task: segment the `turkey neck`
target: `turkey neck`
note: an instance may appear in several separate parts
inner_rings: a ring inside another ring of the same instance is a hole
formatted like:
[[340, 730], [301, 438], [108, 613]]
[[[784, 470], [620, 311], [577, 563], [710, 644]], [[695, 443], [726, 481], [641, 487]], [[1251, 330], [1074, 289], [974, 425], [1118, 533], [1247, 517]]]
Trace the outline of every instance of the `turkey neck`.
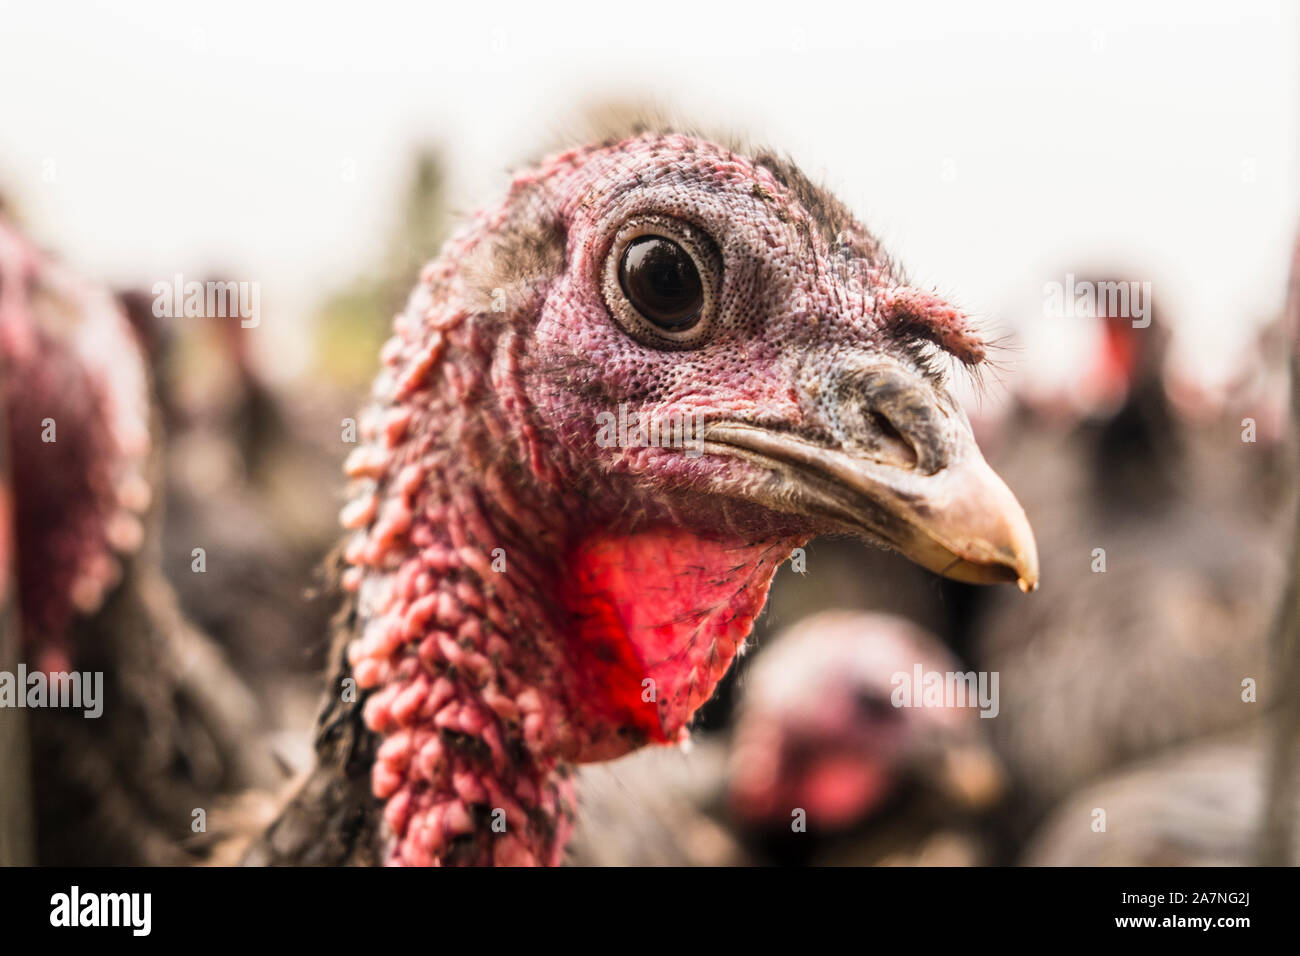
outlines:
[[1109, 508], [1123, 510], [1126, 514], [1164, 512], [1179, 500], [1180, 485], [1185, 481], [1185, 464], [1182, 438], [1176, 415], [1170, 406], [1160, 379], [1153, 375], [1135, 381], [1132, 391], [1119, 411], [1107, 421], [1090, 428], [1093, 448], [1091, 479], [1094, 498]]
[[384, 805], [378, 859], [395, 865], [557, 864], [572, 820], [570, 787], [559, 758], [570, 730], [564, 718], [563, 647], [554, 599], [567, 530], [559, 520], [565, 502], [501, 453], [522, 440], [480, 404], [473, 415], [446, 393], [464, 380], [460, 368], [448, 371], [441, 394], [391, 406], [362, 418], [363, 447], [349, 459], [348, 470], [360, 489], [342, 517], [354, 534], [345, 548], [344, 587], [356, 596], [341, 668], [341, 695], [355, 690], [364, 696], [361, 722], [378, 740], [369, 774], [370, 794]]
[[752, 542], [724, 536], [706, 538], [647, 516], [632, 526], [567, 519], [584, 509], [530, 471], [498, 466], [489, 446], [459, 429], [460, 447], [429, 470], [400, 467], [382, 502], [363, 501], [347, 518], [359, 528], [346, 550], [345, 586], [355, 591], [355, 616], [345, 662], [358, 690], [368, 695], [361, 712], [366, 730], [380, 738], [370, 775], [371, 795], [384, 803], [383, 861], [397, 864], [558, 864], [574, 817], [566, 763], [615, 757], [645, 743], [675, 743], [734, 658], [764, 601], [772, 573], [792, 545], [785, 540]]

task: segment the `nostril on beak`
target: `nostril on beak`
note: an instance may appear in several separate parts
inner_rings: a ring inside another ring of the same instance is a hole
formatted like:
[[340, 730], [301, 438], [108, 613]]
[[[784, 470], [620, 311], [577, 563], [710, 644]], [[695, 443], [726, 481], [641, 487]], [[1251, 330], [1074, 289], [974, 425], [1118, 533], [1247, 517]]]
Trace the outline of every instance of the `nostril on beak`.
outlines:
[[850, 367], [837, 378], [834, 389], [822, 399], [831, 405], [829, 416], [836, 425], [841, 440], [875, 460], [894, 468], [932, 474], [944, 466], [948, 453], [946, 416], [930, 384], [911, 372], [887, 365], [869, 365], [862, 367]]
[[878, 436], [880, 446], [888, 461], [906, 468], [915, 468], [918, 461], [918, 455], [914, 446], [884, 413], [878, 410], [870, 410], [867, 417], [873, 425]]

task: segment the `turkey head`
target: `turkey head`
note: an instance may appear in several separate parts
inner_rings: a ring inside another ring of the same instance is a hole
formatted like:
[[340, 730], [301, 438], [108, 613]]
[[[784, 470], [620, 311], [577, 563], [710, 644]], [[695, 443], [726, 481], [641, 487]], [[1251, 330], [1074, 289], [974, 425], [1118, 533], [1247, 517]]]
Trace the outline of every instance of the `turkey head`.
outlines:
[[[382, 738], [371, 769], [371, 792], [386, 805], [381, 854], [388, 862], [556, 862], [567, 828], [567, 788], [558, 765], [612, 758], [643, 744], [678, 742], [748, 635], [776, 566], [814, 534], [845, 531], [898, 550], [927, 567], [963, 580], [1035, 584], [1038, 569], [1031, 532], [1015, 498], [984, 462], [939, 369], [947, 357], [974, 366], [985, 348], [959, 312], [904, 282], [877, 242], [842, 206], [783, 160], [764, 154], [750, 157], [684, 134], [645, 133], [552, 156], [515, 178], [503, 203], [474, 217], [428, 268], [395, 325], [348, 470], [353, 482], [343, 584], [355, 594], [338, 675], [364, 691], [364, 726]], [[361, 764], [356, 746], [337, 747], [342, 703], [327, 714], [324, 762]]]

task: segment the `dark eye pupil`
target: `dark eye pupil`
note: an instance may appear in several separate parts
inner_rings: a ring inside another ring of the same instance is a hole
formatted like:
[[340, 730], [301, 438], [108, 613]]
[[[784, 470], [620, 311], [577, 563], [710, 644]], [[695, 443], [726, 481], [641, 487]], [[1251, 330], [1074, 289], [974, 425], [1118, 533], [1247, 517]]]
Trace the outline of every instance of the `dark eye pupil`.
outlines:
[[863, 693], [858, 695], [857, 702], [860, 713], [867, 718], [874, 721], [890, 721], [901, 716], [899, 710], [893, 706], [889, 699], [883, 697], [873, 693]]
[[704, 302], [703, 284], [697, 268], [690, 255], [677, 243], [659, 236], [644, 236], [631, 241], [625, 250], [619, 268], [619, 280], [625, 295], [638, 311], [657, 326], [668, 331], [683, 331], [698, 323]]

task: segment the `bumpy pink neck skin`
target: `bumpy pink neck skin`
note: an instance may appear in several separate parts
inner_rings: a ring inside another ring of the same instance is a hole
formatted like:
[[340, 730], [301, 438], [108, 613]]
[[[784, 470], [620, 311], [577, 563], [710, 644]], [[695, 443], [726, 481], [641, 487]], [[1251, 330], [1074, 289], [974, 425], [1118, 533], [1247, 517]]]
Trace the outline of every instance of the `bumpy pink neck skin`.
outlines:
[[529, 414], [517, 367], [517, 342], [508, 328], [487, 328], [460, 303], [472, 300], [455, 265], [473, 252], [481, 234], [470, 231], [428, 268], [384, 351], [373, 404], [358, 421], [362, 443], [346, 463], [354, 493], [341, 518], [353, 534], [345, 550], [344, 586], [356, 593], [359, 629], [347, 655], [358, 687], [371, 692], [363, 710], [367, 726], [383, 738], [371, 776], [374, 795], [386, 801], [387, 863], [398, 865], [558, 865], [574, 816], [566, 763], [611, 758], [645, 743], [679, 741], [693, 712], [711, 694], [761, 609], [773, 571], [798, 541], [693, 536], [647, 508], [619, 520], [599, 515], [576, 465], [551, 453]]
[[[348, 652], [358, 687], [375, 690], [363, 711], [367, 726], [384, 737], [371, 775], [374, 794], [387, 801], [384, 819], [391, 835], [386, 862], [399, 865], [478, 864], [515, 865], [557, 864], [570, 828], [571, 792], [558, 770], [555, 730], [562, 713], [560, 689], [553, 682], [534, 678], [558, 652], [545, 607], [534, 602], [521, 572], [494, 573], [492, 552], [499, 537], [472, 495], [442, 501], [444, 484], [410, 470], [404, 507], [391, 498], [366, 533], [354, 539], [346, 555], [356, 572], [344, 583], [357, 588], [363, 630]], [[528, 562], [521, 550], [510, 550], [504, 566]]]

